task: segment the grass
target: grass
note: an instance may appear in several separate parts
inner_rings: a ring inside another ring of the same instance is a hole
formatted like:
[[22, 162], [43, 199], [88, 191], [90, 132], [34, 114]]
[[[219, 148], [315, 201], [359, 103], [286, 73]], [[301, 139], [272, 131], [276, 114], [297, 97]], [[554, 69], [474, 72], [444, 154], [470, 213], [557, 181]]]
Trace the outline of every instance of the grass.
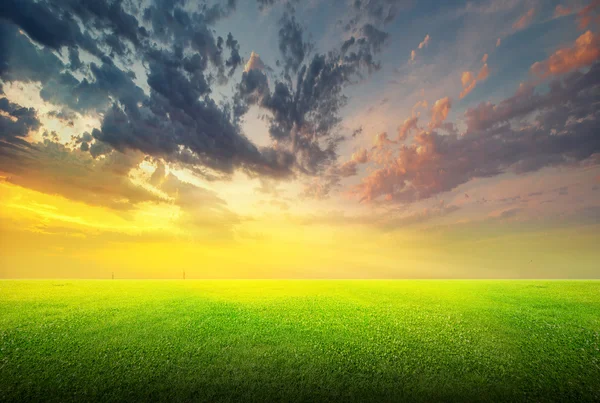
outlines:
[[0, 401], [338, 401], [600, 401], [600, 281], [188, 281], [5, 281], [0, 281]]

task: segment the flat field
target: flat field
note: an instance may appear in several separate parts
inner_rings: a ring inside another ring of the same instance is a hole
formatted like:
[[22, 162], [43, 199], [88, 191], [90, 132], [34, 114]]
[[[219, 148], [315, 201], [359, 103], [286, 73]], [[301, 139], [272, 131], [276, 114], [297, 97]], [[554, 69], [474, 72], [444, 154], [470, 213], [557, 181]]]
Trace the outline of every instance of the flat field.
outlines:
[[0, 280], [0, 401], [446, 401], [600, 401], [600, 281], [484, 281], [274, 280], [204, 281], [184, 280], [148, 281], [128, 280], [100, 281]]

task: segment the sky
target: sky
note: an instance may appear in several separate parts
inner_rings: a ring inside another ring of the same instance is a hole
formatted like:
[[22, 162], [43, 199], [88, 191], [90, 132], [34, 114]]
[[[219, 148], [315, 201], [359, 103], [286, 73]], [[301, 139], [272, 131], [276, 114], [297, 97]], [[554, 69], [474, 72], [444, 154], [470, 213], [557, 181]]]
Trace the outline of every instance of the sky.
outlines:
[[248, 278], [600, 278], [600, 0], [437, 1], [429, 0], [4, 0], [0, 6], [0, 278], [183, 278]]

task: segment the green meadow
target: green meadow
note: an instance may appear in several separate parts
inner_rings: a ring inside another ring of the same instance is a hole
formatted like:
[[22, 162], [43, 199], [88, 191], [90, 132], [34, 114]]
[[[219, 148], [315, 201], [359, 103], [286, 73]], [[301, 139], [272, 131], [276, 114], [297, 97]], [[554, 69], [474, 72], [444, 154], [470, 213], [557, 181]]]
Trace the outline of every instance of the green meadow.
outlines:
[[100, 281], [0, 280], [0, 401], [377, 401], [600, 401], [600, 281], [478, 281], [280, 280], [148, 281], [128, 280]]

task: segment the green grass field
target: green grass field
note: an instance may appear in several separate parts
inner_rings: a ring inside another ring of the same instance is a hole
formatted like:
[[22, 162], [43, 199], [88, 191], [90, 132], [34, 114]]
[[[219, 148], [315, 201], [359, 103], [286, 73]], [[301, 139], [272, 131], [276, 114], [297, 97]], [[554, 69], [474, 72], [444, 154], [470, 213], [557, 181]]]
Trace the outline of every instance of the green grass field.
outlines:
[[248, 401], [522, 401], [600, 401], [600, 281], [245, 281], [0, 281], [0, 401]]

